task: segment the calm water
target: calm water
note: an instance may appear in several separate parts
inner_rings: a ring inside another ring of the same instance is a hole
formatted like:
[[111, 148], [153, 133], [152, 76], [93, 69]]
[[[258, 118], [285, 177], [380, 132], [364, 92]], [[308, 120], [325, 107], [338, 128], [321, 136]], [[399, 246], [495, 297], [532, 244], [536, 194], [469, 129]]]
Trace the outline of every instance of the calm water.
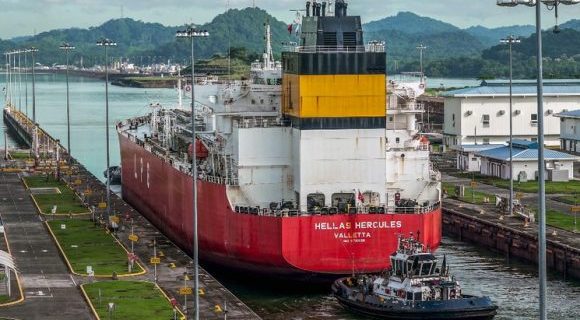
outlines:
[[[479, 249], [472, 245], [444, 237], [442, 246], [435, 254], [441, 258], [446, 254], [451, 267], [451, 272], [458, 278], [462, 285], [464, 293], [469, 294], [490, 296], [500, 307], [497, 319], [505, 320], [518, 319], [537, 319], [538, 310], [537, 303], [538, 295], [537, 275], [535, 267], [513, 260], [508, 264], [503, 256], [485, 250]], [[227, 277], [220, 277], [222, 281], [236, 294], [267, 319], [361, 319], [344, 311], [329, 294], [319, 292], [306, 294], [294, 292], [280, 292], [273, 289], [255, 290], [253, 286], [246, 284], [242, 285]], [[550, 274], [548, 286], [548, 313], [550, 319], [580, 319], [580, 282], [565, 281], [558, 275]]]
[[[445, 238], [438, 255], [447, 255], [453, 272], [463, 284], [464, 292], [479, 295], [489, 295], [500, 307], [498, 319], [537, 319], [537, 281], [535, 268], [520, 262], [507, 263], [503, 257], [468, 244]], [[303, 289], [289, 291], [281, 288], [267, 288], [246, 282], [241, 282], [230, 276], [218, 274], [218, 278], [230, 289], [266, 319], [358, 319], [341, 309], [324, 289], [311, 290]], [[71, 151], [88, 168], [100, 178], [105, 167], [104, 82], [92, 79], [71, 77]], [[146, 114], [150, 102], [159, 102], [170, 107], [177, 104], [176, 92], [171, 89], [135, 89], [110, 86], [110, 121], [111, 164], [119, 164], [118, 143], [114, 128], [114, 121]], [[37, 119], [42, 126], [66, 145], [66, 102], [64, 76], [48, 75], [38, 75], [37, 88]], [[549, 314], [551, 319], [580, 319], [580, 282], [566, 281], [557, 275], [550, 275], [549, 288]], [[431, 86], [437, 86], [441, 83], [448, 87], [454, 86], [477, 85], [479, 81], [456, 79], [430, 79]], [[0, 87], [4, 87], [4, 76], [0, 74]], [[23, 87], [22, 109], [26, 111]], [[0, 132], [0, 140], [3, 145], [3, 138]], [[18, 106], [18, 97], [14, 100]]]
[[[99, 178], [103, 178], [103, 172], [106, 167], [105, 108], [105, 85], [103, 81], [80, 77], [70, 77], [71, 133], [71, 149], [74, 156]], [[173, 89], [137, 89], [109, 86], [110, 150], [111, 165], [118, 165], [120, 161], [119, 147], [115, 127], [115, 122], [145, 114], [150, 110], [149, 103], [160, 102], [167, 106], [173, 106], [177, 104], [177, 95]], [[66, 84], [64, 75], [41, 74], [37, 76], [36, 91], [36, 117], [41, 126], [50, 133], [53, 137], [60, 138], [63, 145], [67, 146], [66, 97]], [[24, 84], [22, 88], [21, 110], [28, 113], [32, 119], [32, 107], [31, 88], [29, 88], [29, 108], [25, 108]], [[4, 87], [5, 75], [0, 75], [0, 87]], [[18, 108], [19, 100], [17, 95], [12, 101]]]

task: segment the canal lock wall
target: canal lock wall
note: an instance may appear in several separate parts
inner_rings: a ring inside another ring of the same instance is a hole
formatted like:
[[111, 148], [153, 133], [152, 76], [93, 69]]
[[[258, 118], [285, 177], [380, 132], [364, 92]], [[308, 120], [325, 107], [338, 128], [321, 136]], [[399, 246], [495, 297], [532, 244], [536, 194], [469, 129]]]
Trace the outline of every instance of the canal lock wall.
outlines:
[[[505, 255], [508, 260], [513, 257], [533, 263], [538, 265], [538, 234], [530, 234], [523, 226], [519, 229], [486, 219], [486, 216], [475, 216], [478, 214], [467, 208], [444, 208], [443, 213], [443, 234], [457, 237], [461, 241], [469, 241]], [[548, 269], [562, 274], [566, 277], [580, 279], [580, 249], [553, 239], [547, 239], [546, 246], [546, 261]]]

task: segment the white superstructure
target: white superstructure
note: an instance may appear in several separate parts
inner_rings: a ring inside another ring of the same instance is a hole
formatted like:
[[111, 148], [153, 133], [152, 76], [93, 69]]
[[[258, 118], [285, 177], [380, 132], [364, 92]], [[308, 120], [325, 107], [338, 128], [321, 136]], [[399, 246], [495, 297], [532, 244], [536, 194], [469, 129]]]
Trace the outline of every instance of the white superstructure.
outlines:
[[[424, 111], [415, 99], [424, 92], [425, 83], [419, 80], [406, 83], [388, 82], [388, 87], [367, 89], [390, 94], [375, 101], [382, 101], [381, 113], [388, 115], [378, 119], [384, 127], [377, 127], [375, 119], [371, 128], [345, 129], [336, 128], [304, 129], [309, 125], [307, 115], [298, 120], [289, 116], [283, 109], [283, 66], [272, 57], [270, 28], [266, 25], [266, 49], [261, 60], [252, 64], [250, 80], [195, 85], [198, 139], [198, 162], [200, 179], [226, 185], [231, 208], [265, 213], [285, 209], [298, 214], [351, 212], [365, 213], [405, 212], [414, 213], [429, 212], [440, 204], [440, 174], [433, 169], [429, 160], [429, 142], [420, 136], [416, 122], [416, 115]], [[150, 126], [135, 126], [135, 130], [127, 132], [148, 144], [152, 151], [168, 160], [175, 167], [189, 174], [187, 147], [191, 138], [191, 125], [188, 121], [188, 111], [156, 108], [152, 115], [141, 119]], [[330, 99], [323, 94], [334, 91], [334, 87], [320, 88], [320, 84], [305, 83], [304, 77], [301, 84], [289, 84], [288, 88], [301, 85], [302, 103], [306, 99], [321, 101]], [[357, 107], [350, 103], [352, 93], [346, 93], [332, 108], [346, 111]], [[347, 119], [331, 119], [323, 121], [336, 121], [340, 127]], [[366, 92], [356, 92], [356, 97], [365, 97]], [[352, 77], [341, 82], [358, 81]], [[336, 80], [340, 76], [327, 75]]]

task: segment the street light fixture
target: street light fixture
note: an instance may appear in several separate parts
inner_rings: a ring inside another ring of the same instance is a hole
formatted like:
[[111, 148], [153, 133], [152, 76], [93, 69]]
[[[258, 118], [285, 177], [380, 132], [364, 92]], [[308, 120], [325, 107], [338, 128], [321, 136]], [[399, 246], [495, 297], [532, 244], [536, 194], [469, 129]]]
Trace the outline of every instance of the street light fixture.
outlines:
[[107, 213], [106, 220], [108, 224], [110, 219], [111, 213], [110, 208], [111, 204], [110, 199], [110, 159], [109, 126], [109, 112], [108, 89], [109, 76], [108, 73], [108, 48], [116, 46], [118, 45], [114, 42], [105, 38], [100, 39], [95, 45], [104, 47], [105, 55], [105, 94], [106, 110], [105, 114], [106, 140], [106, 168], [107, 172], [106, 191], [106, 201], [107, 206], [106, 215]]
[[32, 100], [33, 122], [36, 126], [36, 106], [35, 85], [35, 53], [38, 52], [38, 48], [32, 47], [28, 49], [25, 51], [31, 53], [32, 61]]
[[[537, 0], [497, 0], [497, 6], [508, 6], [512, 7], [518, 5], [535, 6], [536, 17], [537, 59], [537, 99], [538, 103], [537, 107], [538, 121], [538, 173], [539, 184], [538, 203], [539, 229], [538, 243], [539, 287], [540, 313], [540, 320], [547, 320], [546, 297], [547, 278], [546, 269], [546, 214], [545, 191], [545, 153], [543, 92], [543, 72], [542, 39], [541, 8]], [[539, 0], [549, 8], [555, 8], [561, 4], [568, 5], [580, 4], [580, 0]]]
[[501, 43], [509, 45], [509, 116], [509, 123], [510, 131], [509, 138], [510, 166], [510, 183], [509, 206], [509, 216], [513, 215], [513, 202], [514, 196], [513, 173], [513, 52], [512, 50], [513, 44], [520, 43], [521, 41], [520, 39], [512, 35], [508, 37], [500, 40]]
[[69, 85], [69, 53], [70, 51], [75, 49], [75, 47], [67, 43], [63, 43], [59, 48], [65, 51], [66, 61], [66, 86], [67, 90], [66, 94], [67, 98], [66, 97], [67, 105], [67, 151], [69, 156], [69, 160], [70, 160], [71, 154], [71, 149], [70, 142], [71, 138], [70, 129], [70, 108]]
[[209, 32], [205, 30], [199, 30], [190, 26], [185, 30], [176, 32], [177, 39], [188, 38], [191, 40], [191, 75], [192, 79], [191, 86], [191, 106], [192, 110], [191, 114], [192, 130], [192, 154], [193, 198], [193, 247], [194, 269], [194, 289], [195, 293], [194, 308], [194, 319], [199, 320], [199, 272], [198, 235], [198, 223], [197, 200], [198, 195], [197, 190], [196, 140], [195, 115], [195, 72], [194, 39], [196, 38], [209, 37]]
[[423, 55], [424, 51], [429, 47], [422, 45], [424, 44], [421, 44], [415, 48], [420, 51], [420, 65], [421, 79], [425, 78], [424, 77], [423, 57]]

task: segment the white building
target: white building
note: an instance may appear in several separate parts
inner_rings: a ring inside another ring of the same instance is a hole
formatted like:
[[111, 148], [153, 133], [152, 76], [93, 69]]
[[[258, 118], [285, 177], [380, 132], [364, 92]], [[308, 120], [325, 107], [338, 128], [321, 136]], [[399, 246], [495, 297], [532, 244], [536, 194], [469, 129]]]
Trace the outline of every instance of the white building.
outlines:
[[[502, 144], [509, 139], [509, 81], [484, 81], [480, 87], [466, 88], [445, 93], [444, 119], [444, 144], [448, 147], [479, 144]], [[544, 90], [544, 114], [539, 116], [544, 117], [545, 129], [545, 143], [549, 146], [560, 146], [560, 121], [555, 114], [571, 110], [580, 109], [580, 80], [546, 80]], [[515, 80], [513, 87], [513, 132], [516, 139], [536, 140], [538, 120], [537, 107], [537, 89], [535, 80]]]
[[474, 172], [480, 172], [481, 164], [481, 158], [476, 154], [482, 151], [505, 146], [505, 144], [478, 144], [476, 145], [468, 145], [456, 146], [452, 147], [452, 150], [455, 150], [457, 155], [457, 169], [461, 171]]
[[575, 154], [580, 154], [580, 109], [577, 110], [560, 113], [555, 116], [560, 117], [560, 133], [561, 149]]
[[[537, 142], [521, 140], [513, 140], [513, 174], [510, 174], [510, 150], [509, 145], [507, 146], [486, 150], [476, 153], [481, 159], [481, 164], [480, 173], [483, 175], [493, 176], [503, 179], [510, 179], [510, 175], [513, 180], [521, 181], [534, 180], [538, 177], [538, 146]], [[569, 154], [547, 149], [545, 151], [545, 167], [547, 180], [554, 181], [568, 181], [574, 178], [573, 173], [573, 165], [579, 158]]]

